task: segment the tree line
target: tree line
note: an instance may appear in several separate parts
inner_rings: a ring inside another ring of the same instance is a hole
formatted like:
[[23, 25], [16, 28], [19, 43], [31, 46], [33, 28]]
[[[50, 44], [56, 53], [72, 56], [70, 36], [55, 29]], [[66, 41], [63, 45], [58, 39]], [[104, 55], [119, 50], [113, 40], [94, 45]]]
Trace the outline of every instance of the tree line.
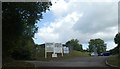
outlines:
[[[93, 52], [94, 52], [94, 48], [96, 48], [98, 54], [103, 53], [101, 52], [106, 52], [106, 50], [107, 44], [104, 42], [105, 41], [99, 38], [97, 39], [89, 39], [91, 40], [87, 43], [89, 44], [87, 49], [85, 50], [83, 50], [82, 45], [83, 44], [79, 44], [79, 40], [75, 39], [71, 39], [70, 41], [66, 42], [66, 46], [68, 46], [74, 50], [80, 51]], [[119, 32], [115, 35], [114, 39], [114, 43], [118, 45], [113, 49], [109, 50], [109, 53], [110, 51], [113, 55], [118, 54], [120, 55], [120, 32]]]
[[[86, 50], [89, 52], [94, 52], [94, 47], [97, 48], [97, 53], [101, 53], [106, 51], [106, 45], [104, 41], [105, 40], [103, 40], [99, 38], [97, 39], [89, 39], [91, 40], [87, 43], [89, 44], [88, 47], [90, 47]], [[83, 50], [83, 46], [84, 45], [80, 44], [78, 39], [71, 39], [70, 41], [66, 42], [66, 46], [70, 47], [70, 51], [72, 48], [72, 50], [83, 51], [85, 50]]]

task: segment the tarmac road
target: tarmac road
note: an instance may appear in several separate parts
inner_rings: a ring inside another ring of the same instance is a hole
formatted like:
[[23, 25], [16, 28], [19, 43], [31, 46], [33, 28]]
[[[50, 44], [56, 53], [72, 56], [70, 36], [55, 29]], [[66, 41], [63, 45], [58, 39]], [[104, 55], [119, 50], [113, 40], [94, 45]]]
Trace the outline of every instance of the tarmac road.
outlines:
[[38, 67], [109, 67], [107, 66], [106, 66], [105, 61], [109, 56], [94, 56], [90, 57], [79, 57], [67, 59], [62, 60], [58, 60], [44, 61], [28, 61], [26, 62], [30, 62], [34, 64], [35, 64], [36, 68]]

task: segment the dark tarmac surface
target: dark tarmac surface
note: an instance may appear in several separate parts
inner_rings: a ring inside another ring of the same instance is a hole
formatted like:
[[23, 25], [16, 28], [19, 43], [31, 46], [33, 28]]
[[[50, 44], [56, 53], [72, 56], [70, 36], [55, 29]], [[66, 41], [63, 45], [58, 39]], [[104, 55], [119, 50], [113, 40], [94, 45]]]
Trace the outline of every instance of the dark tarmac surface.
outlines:
[[105, 64], [105, 60], [110, 56], [93, 56], [91, 57], [79, 57], [67, 59], [61, 60], [57, 60], [43, 61], [28, 61], [26, 62], [30, 62], [34, 64], [35, 64], [36, 68], [39, 67], [109, 67]]

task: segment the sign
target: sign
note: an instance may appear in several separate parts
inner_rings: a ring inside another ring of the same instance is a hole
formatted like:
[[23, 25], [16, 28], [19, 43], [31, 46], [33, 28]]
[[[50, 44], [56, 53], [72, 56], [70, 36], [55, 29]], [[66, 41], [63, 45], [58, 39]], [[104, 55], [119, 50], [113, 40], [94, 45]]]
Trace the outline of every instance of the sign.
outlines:
[[54, 47], [54, 53], [62, 53], [62, 48]]
[[63, 47], [61, 43], [45, 43], [45, 58], [47, 58], [47, 52], [53, 52], [52, 57], [57, 57], [56, 53], [61, 53], [62, 57], [63, 55]]
[[69, 47], [63, 47], [64, 53], [69, 53]]
[[57, 54], [54, 54], [53, 52], [52, 57], [57, 57]]
[[55, 53], [62, 53], [62, 44], [60, 43], [55, 43], [54, 52]]
[[53, 47], [54, 49], [54, 43], [45, 43], [45, 52], [53, 52], [54, 51]]

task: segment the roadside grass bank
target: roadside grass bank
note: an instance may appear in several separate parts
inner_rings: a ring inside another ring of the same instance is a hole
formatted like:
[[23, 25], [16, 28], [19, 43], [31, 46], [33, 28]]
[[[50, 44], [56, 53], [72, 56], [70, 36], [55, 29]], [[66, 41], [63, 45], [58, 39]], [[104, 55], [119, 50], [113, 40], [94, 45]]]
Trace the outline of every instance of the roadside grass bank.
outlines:
[[108, 65], [109, 65], [113, 67], [119, 67], [120, 69], [120, 55], [111, 55], [107, 60]]
[[53, 58], [52, 56], [52, 52], [48, 53], [47, 54], [47, 58], [45, 58], [45, 54], [44, 56], [43, 52], [38, 53], [43, 55], [38, 56], [40, 55], [38, 55], [36, 58], [36, 60], [41, 61], [45, 61], [58, 60], [66, 59], [70, 58], [79, 57], [89, 57], [90, 56], [88, 52], [85, 52], [77, 51], [74, 50], [72, 51], [68, 54], [64, 54], [63, 57], [61, 53], [59, 53], [56, 55], [58, 56]]
[[22, 61], [21, 60], [17, 61], [19, 60], [13, 60], [12, 58], [8, 58], [6, 62], [2, 63], [2, 69], [35, 69], [35, 65], [31, 63]]

